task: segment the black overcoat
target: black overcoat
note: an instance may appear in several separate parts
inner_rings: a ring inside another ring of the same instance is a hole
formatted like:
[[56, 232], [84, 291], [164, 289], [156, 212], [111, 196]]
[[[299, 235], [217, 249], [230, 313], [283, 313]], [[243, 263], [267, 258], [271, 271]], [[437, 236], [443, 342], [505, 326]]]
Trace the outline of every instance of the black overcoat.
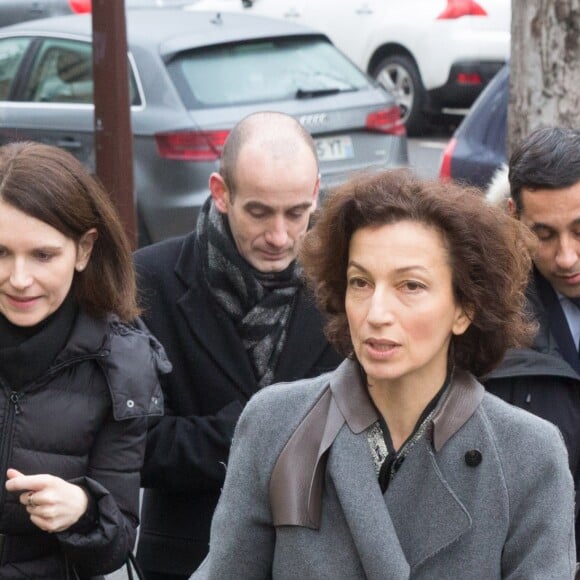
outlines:
[[[546, 305], [557, 299], [553, 291], [546, 288], [547, 281], [541, 279], [539, 273], [535, 271], [535, 280], [529, 286], [527, 293], [527, 308], [538, 323], [538, 330], [531, 348], [513, 349], [508, 351], [502, 365], [482, 380], [486, 389], [504, 400], [551, 422], [560, 429], [567, 447], [570, 467], [575, 482], [576, 498], [576, 550], [580, 552], [580, 519], [579, 515], [580, 497], [580, 377], [574, 344], [560, 343], [555, 336], [561, 334], [567, 324], [561, 312], [559, 316], [550, 314]], [[544, 290], [539, 291], [538, 282]], [[565, 358], [563, 352], [567, 354], [574, 352]]]
[[[258, 388], [250, 360], [231, 320], [213, 298], [201, 272], [200, 258], [196, 255], [195, 232], [184, 237], [171, 239], [138, 251], [135, 256], [141, 299], [145, 306], [144, 321], [163, 345], [173, 366], [173, 372], [161, 378], [165, 401], [165, 416], [151, 425], [148, 437], [145, 463], [142, 476], [145, 489], [138, 553], [138, 558], [146, 569], [185, 575], [194, 571], [207, 552], [211, 519], [223, 484], [230, 445], [235, 425], [244, 406]], [[273, 382], [289, 381], [316, 376], [337, 366], [342, 360], [323, 336], [323, 322], [310, 293], [302, 288], [298, 293], [289, 326], [287, 338]]]

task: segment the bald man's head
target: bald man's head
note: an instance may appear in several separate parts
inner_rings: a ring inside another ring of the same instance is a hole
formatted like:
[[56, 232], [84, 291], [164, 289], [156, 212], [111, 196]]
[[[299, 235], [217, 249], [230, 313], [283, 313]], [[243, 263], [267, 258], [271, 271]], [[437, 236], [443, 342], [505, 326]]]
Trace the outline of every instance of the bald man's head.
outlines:
[[312, 212], [316, 209], [320, 185], [319, 170], [315, 147], [311, 137], [293, 117], [279, 113], [259, 113], [247, 117], [236, 126], [229, 136], [224, 148], [220, 172], [211, 174], [209, 181], [210, 192], [216, 208], [226, 219], [234, 242], [239, 253], [252, 267], [261, 272], [282, 272], [296, 259], [302, 239], [307, 230]]
[[276, 112], [259, 112], [248, 116], [241, 120], [232, 130], [225, 143], [220, 162], [220, 174], [230, 190], [231, 196], [235, 195], [237, 166], [242, 149], [247, 146], [267, 152], [273, 160], [283, 158], [290, 160], [294, 158], [299, 159], [299, 153], [303, 154], [304, 148], [309, 149], [318, 168], [318, 161], [315, 144], [310, 134], [297, 120], [287, 114]]

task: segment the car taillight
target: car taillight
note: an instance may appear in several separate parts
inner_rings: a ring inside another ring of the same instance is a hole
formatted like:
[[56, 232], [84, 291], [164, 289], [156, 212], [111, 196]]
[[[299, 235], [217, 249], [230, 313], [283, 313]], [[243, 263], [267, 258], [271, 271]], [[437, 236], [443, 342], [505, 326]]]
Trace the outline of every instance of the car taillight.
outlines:
[[401, 136], [406, 134], [406, 130], [400, 115], [400, 110], [398, 106], [394, 106], [392, 107], [372, 112], [367, 115], [366, 122], [366, 129], [372, 131]]
[[446, 181], [451, 179], [451, 171], [452, 159], [453, 153], [457, 143], [456, 138], [451, 138], [443, 152], [439, 173], [439, 177], [442, 181]]
[[82, 13], [91, 13], [91, 0], [69, 0], [69, 5], [73, 13], [79, 14]]
[[486, 16], [487, 14], [485, 10], [474, 0], [447, 0], [447, 6], [441, 14], [436, 19], [456, 19], [465, 16]]
[[457, 84], [470, 85], [479, 85], [483, 82], [481, 77], [479, 73], [472, 73], [465, 72], [461, 73], [458, 73], [456, 77]]
[[229, 133], [229, 130], [218, 130], [214, 131], [197, 131], [181, 132], [159, 133], [155, 135], [157, 146], [160, 156], [167, 159], [191, 161], [213, 161], [219, 159], [226, 139]]

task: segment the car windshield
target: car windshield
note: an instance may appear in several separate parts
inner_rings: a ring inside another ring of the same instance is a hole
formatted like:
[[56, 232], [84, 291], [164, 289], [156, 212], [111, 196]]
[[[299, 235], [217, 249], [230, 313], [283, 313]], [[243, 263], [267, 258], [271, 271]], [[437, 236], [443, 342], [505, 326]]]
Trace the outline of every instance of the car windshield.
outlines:
[[331, 44], [323, 38], [290, 38], [211, 47], [179, 53], [167, 66], [186, 108], [208, 108], [293, 99], [317, 98], [342, 92], [361, 90], [370, 86], [368, 78]]

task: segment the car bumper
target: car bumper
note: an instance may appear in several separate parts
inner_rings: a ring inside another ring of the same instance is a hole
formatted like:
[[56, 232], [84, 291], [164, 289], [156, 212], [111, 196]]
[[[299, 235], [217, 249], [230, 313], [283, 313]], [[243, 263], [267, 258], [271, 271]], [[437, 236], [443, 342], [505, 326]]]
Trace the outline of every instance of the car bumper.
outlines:
[[[503, 65], [505, 61], [459, 61], [452, 65], [447, 81], [444, 85], [435, 89], [428, 91], [429, 100], [428, 107], [432, 112], [440, 112], [444, 108], [455, 108], [462, 109], [470, 107], [483, 89]], [[473, 82], [474, 75], [480, 78], [481, 82]]]

